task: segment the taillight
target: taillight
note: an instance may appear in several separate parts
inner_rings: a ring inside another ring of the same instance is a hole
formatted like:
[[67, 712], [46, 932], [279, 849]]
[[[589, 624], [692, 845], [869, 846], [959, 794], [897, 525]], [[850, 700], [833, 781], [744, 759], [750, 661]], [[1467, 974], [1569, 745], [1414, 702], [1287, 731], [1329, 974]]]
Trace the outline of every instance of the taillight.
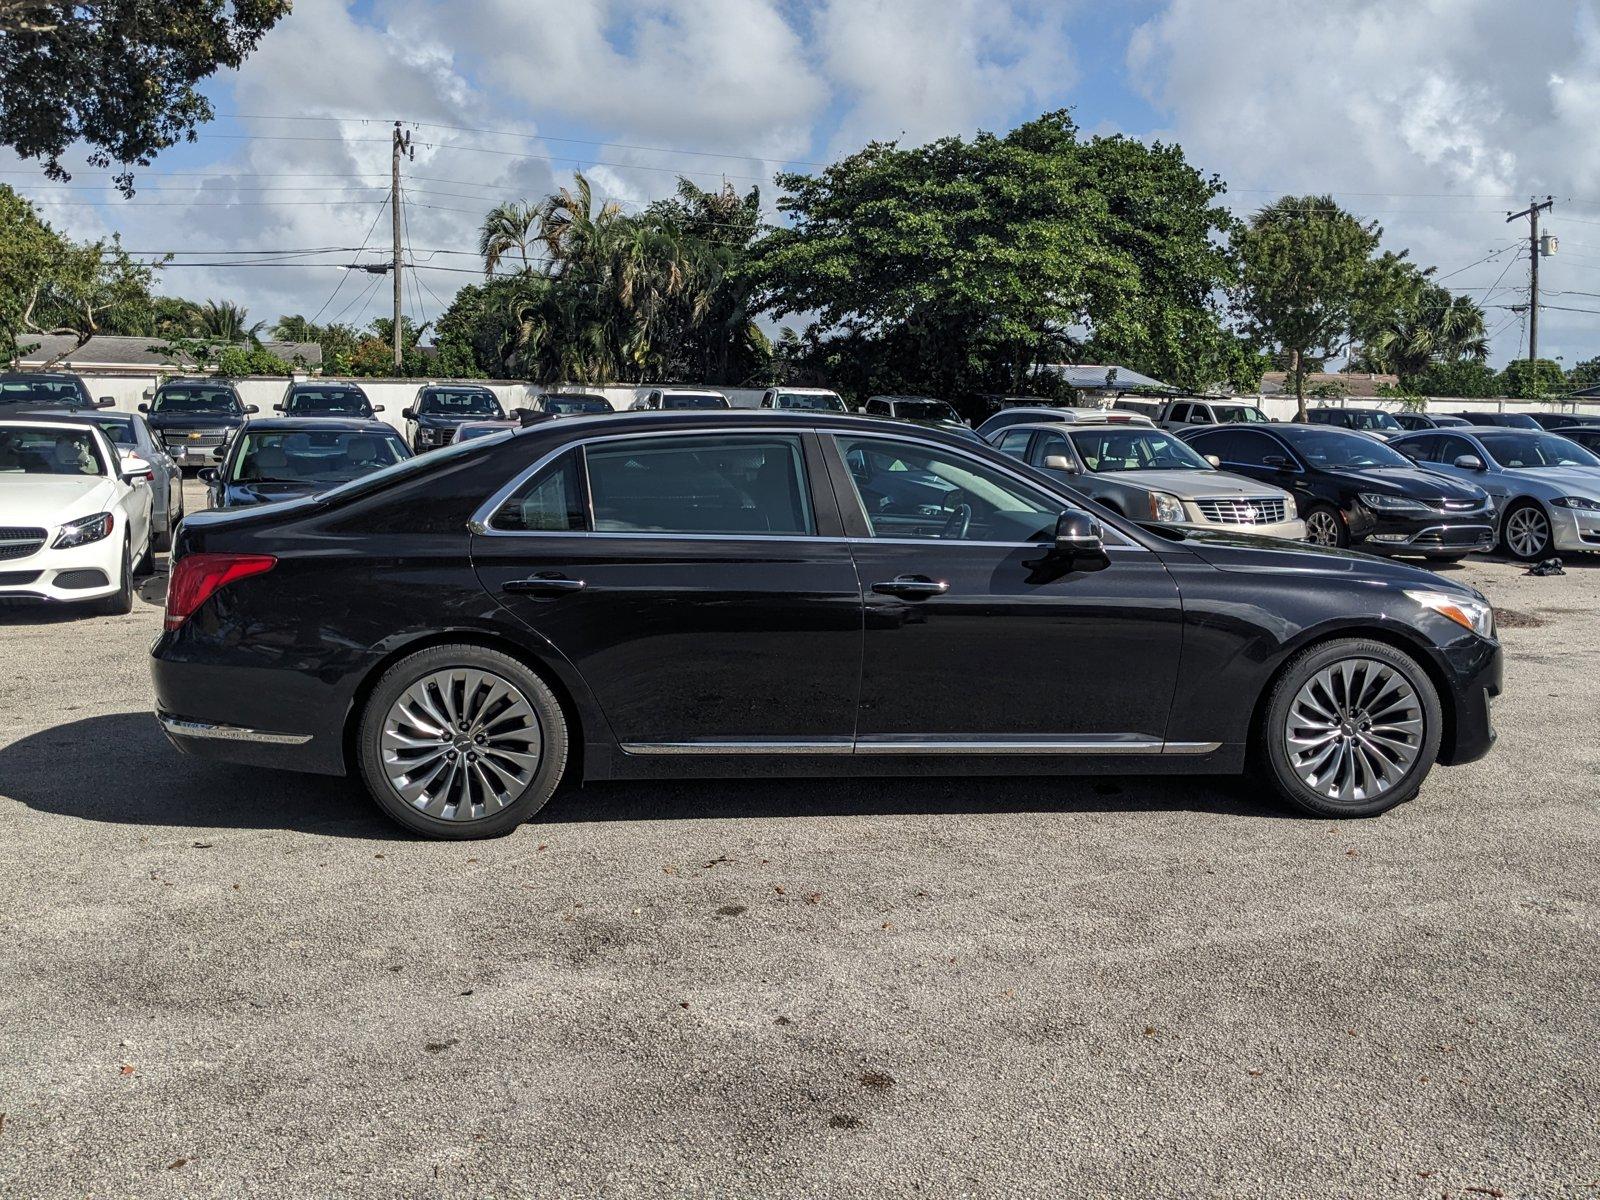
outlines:
[[199, 553], [180, 557], [172, 569], [166, 596], [165, 629], [176, 630], [214, 593], [231, 582], [270, 571], [278, 561], [274, 556], [219, 553]]

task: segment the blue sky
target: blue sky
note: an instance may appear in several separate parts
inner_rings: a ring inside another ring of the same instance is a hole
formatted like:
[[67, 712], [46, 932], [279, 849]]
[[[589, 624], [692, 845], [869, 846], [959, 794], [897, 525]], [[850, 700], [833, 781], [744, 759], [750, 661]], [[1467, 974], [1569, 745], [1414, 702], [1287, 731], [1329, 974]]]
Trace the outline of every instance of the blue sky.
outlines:
[[1499, 360], [1518, 352], [1524, 330], [1514, 305], [1527, 275], [1503, 216], [1533, 192], [1554, 194], [1561, 255], [1544, 263], [1543, 351], [1572, 361], [1600, 353], [1600, 311], [1600, 281], [1600, 27], [1593, 0], [1546, 0], [1534, 7], [1489, 0], [1101, 0], [363, 0], [302, 0], [244, 67], [208, 86], [220, 115], [195, 144], [173, 148], [143, 175], [131, 205], [95, 188], [108, 181], [85, 171], [67, 188], [49, 186], [28, 164], [2, 164], [56, 225], [83, 237], [120, 231], [131, 248], [221, 251], [342, 248], [285, 266], [169, 268], [162, 287], [199, 298], [238, 298], [267, 320], [290, 311], [365, 322], [383, 309], [379, 276], [342, 278], [335, 262], [385, 257], [388, 121], [416, 121], [417, 162], [407, 164], [407, 225], [419, 268], [407, 309], [430, 318], [473, 273], [473, 227], [495, 200], [543, 194], [583, 165], [602, 193], [632, 207], [669, 191], [679, 170], [708, 187], [724, 176], [743, 189], [790, 164], [826, 161], [872, 137], [911, 140], [1008, 127], [1052, 108], [1071, 107], [1084, 130], [1177, 140], [1197, 167], [1223, 175], [1241, 212], [1286, 192], [1333, 191], [1342, 204], [1383, 222], [1388, 238], [1488, 306]]

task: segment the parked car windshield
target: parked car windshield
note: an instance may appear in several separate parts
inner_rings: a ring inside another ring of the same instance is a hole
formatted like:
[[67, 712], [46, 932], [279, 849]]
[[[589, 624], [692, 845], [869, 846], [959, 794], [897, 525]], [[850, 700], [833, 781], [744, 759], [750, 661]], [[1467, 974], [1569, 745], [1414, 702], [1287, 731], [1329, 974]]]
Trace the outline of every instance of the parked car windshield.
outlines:
[[719, 394], [667, 394], [662, 397], [661, 406], [663, 410], [704, 409], [725, 409], [730, 407], [728, 400]]
[[285, 402], [284, 411], [290, 415], [340, 415], [359, 416], [368, 415], [372, 412], [370, 402], [363, 392], [353, 388], [297, 388], [292, 389]]
[[0, 428], [0, 475], [36, 475], [103, 476], [107, 471], [91, 431], [29, 427]]
[[945, 402], [934, 400], [896, 400], [894, 404], [893, 414], [899, 418], [917, 421], [936, 421], [960, 423], [960, 418], [952, 406]]
[[780, 409], [846, 412], [846, 407], [841, 397], [832, 393], [798, 393], [780, 392], [776, 397], [776, 407]]
[[459, 416], [488, 416], [503, 417], [504, 413], [494, 393], [482, 388], [453, 389], [423, 389], [417, 408], [420, 413], [434, 415]]
[[1213, 405], [1212, 411], [1217, 423], [1263, 423], [1269, 420], [1260, 409], [1252, 406], [1230, 405]]
[[609, 401], [601, 397], [548, 395], [544, 396], [544, 408], [546, 412], [558, 415], [566, 415], [600, 413], [607, 413], [615, 411]]
[[159, 389], [150, 408], [153, 413], [194, 413], [236, 415], [243, 410], [236, 395], [231, 388], [200, 385], [185, 385]]
[[85, 396], [75, 381], [54, 379], [12, 379], [0, 380], [0, 405], [27, 404], [33, 403], [59, 405], [64, 403], [79, 404], [85, 400]]
[[1307, 426], [1287, 434], [1296, 451], [1314, 467], [1320, 469], [1332, 469], [1412, 467], [1412, 462], [1380, 441], [1368, 435], [1331, 428]]
[[1079, 430], [1071, 433], [1071, 440], [1088, 469], [1095, 472], [1180, 469], [1212, 470], [1211, 465], [1193, 449], [1174, 436], [1153, 429], [1120, 429], [1116, 430]]
[[1496, 463], [1508, 469], [1532, 469], [1563, 466], [1600, 467], [1600, 458], [1566, 437], [1550, 434], [1536, 434], [1519, 431], [1508, 431], [1503, 433], [1483, 434], [1478, 437]]
[[1380, 430], [1386, 432], [1397, 432], [1404, 428], [1392, 415], [1380, 410], [1369, 410], [1365, 411], [1345, 410], [1350, 412], [1352, 418], [1350, 427], [1361, 430]]
[[231, 478], [238, 482], [263, 482], [333, 484], [351, 480], [396, 463], [407, 456], [402, 442], [395, 435], [341, 430], [275, 431], [247, 432], [235, 458]]

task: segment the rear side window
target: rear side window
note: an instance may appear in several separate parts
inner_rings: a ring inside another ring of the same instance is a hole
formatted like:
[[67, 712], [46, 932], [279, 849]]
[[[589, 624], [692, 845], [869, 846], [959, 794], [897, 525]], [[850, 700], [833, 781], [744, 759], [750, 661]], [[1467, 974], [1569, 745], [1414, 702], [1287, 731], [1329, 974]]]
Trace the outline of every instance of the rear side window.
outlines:
[[596, 531], [695, 534], [747, 534], [807, 535], [816, 532], [798, 437], [711, 435], [701, 436], [623, 440], [586, 447], [587, 473]]
[[1259, 466], [1264, 464], [1264, 458], [1275, 454], [1288, 458], [1287, 453], [1270, 438], [1262, 434], [1240, 430], [1228, 430], [1209, 434], [1190, 443], [1194, 449], [1203, 455], [1215, 455], [1225, 463]]
[[572, 451], [523, 483], [501, 506], [490, 520], [491, 529], [509, 532], [582, 532], [590, 528], [583, 498], [579, 452]]
[[1028, 444], [1033, 431], [1029, 429], [1019, 429], [1007, 432], [998, 441], [997, 448], [1003, 453], [1019, 458], [1025, 458]]

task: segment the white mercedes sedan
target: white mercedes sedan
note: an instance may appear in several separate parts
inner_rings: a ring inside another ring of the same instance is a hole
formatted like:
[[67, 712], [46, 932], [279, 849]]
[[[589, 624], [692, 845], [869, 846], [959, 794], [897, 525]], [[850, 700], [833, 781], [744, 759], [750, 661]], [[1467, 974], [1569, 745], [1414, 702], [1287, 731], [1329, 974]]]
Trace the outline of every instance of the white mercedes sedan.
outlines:
[[152, 567], [152, 465], [135, 456], [121, 456], [102, 430], [89, 425], [41, 418], [0, 420], [0, 600], [40, 600], [54, 602], [88, 602], [102, 613], [119, 614], [131, 611], [134, 578]]

